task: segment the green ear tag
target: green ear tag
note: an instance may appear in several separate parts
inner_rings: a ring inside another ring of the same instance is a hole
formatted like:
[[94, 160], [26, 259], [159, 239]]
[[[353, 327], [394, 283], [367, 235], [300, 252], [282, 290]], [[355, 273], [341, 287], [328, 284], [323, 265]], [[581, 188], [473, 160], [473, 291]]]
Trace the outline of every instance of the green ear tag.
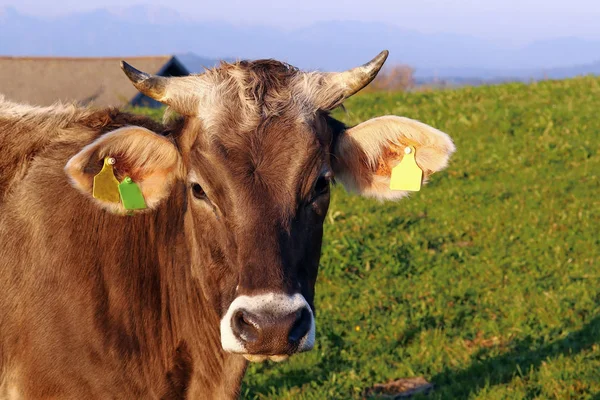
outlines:
[[390, 181], [390, 189], [394, 190], [413, 191], [419, 191], [421, 187], [423, 172], [416, 163], [415, 156], [415, 148], [411, 146], [405, 147], [405, 154], [401, 162], [397, 166], [392, 169]]
[[145, 209], [146, 205], [143, 195], [139, 187], [130, 177], [126, 177], [118, 186], [118, 189], [120, 193], [123, 205], [126, 210], [130, 210]]
[[94, 177], [93, 184], [93, 197], [99, 200], [108, 202], [117, 203], [120, 201], [119, 190], [119, 183], [114, 174], [113, 165], [115, 163], [115, 159], [111, 157], [106, 157], [104, 160], [104, 164], [102, 170]]

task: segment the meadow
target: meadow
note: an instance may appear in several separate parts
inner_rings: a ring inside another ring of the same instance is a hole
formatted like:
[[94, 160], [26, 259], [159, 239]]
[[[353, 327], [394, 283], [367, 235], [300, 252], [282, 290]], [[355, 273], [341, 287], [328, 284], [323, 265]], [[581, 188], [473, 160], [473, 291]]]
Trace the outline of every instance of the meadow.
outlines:
[[561, 81], [545, 81], [529, 85], [516, 84], [416, 93], [370, 93], [356, 96], [346, 103], [347, 111], [336, 111], [336, 116], [351, 125], [384, 114], [405, 116], [423, 121], [451, 135], [458, 149], [447, 170], [435, 175], [422, 191], [393, 204], [348, 195], [342, 187], [335, 187], [327, 220], [317, 291], [317, 342], [314, 350], [281, 363], [252, 364], [242, 386], [243, 399], [362, 399], [366, 387], [396, 379], [421, 376], [435, 385], [433, 392], [415, 398], [440, 399], [600, 399], [600, 116], [600, 79], [590, 77]]

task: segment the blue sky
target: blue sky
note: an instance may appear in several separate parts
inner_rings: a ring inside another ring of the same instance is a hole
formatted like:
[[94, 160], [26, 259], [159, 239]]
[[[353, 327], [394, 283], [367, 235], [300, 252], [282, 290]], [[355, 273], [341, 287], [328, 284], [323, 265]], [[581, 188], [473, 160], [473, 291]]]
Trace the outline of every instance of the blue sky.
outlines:
[[0, 7], [11, 6], [24, 13], [43, 16], [51, 16], [99, 8], [113, 9], [141, 4], [171, 8], [187, 18], [199, 20], [218, 20], [241, 24], [262, 24], [287, 28], [302, 26], [317, 21], [337, 19], [346, 20], [376, 21], [395, 25], [408, 29], [428, 33], [438, 32], [464, 34], [515, 45], [519, 45], [536, 40], [565, 36], [573, 36], [595, 40], [600, 40], [600, 0], [360, 0], [310, 0], [288, 1], [254, 0], [203, 0], [199, 1], [179, 0], [62, 0], [58, 1], [40, 0], [0, 0]]

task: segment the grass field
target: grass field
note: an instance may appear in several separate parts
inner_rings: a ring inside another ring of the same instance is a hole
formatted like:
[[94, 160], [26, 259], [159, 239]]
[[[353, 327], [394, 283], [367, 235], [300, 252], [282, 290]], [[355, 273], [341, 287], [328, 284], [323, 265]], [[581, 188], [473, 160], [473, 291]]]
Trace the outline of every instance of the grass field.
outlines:
[[314, 350], [282, 364], [252, 364], [244, 382], [242, 397], [264, 399], [359, 399], [364, 388], [398, 378], [423, 376], [436, 386], [433, 392], [421, 398], [442, 399], [600, 399], [600, 79], [584, 78], [527, 85], [513, 84], [414, 94], [371, 94], [355, 97], [346, 103], [348, 112], [336, 115], [351, 125], [378, 115], [393, 114], [418, 119], [452, 135], [458, 150], [448, 169], [436, 175], [422, 191], [397, 203], [382, 203], [347, 195], [341, 187], [335, 188], [326, 224], [321, 268], [317, 290], [317, 342]]

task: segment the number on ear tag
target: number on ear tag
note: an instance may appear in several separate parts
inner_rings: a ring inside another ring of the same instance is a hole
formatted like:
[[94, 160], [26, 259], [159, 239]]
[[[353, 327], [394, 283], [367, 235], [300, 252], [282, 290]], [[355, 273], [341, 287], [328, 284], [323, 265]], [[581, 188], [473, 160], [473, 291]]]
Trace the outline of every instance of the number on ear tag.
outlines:
[[113, 164], [115, 163], [115, 159], [111, 157], [106, 157], [104, 160], [104, 164], [102, 170], [93, 178], [93, 197], [99, 200], [108, 202], [117, 203], [120, 201], [119, 190], [119, 182], [114, 175]]
[[390, 189], [394, 190], [413, 191], [420, 191], [422, 180], [423, 172], [416, 163], [415, 156], [415, 149], [411, 146], [405, 147], [405, 154], [401, 162], [397, 166], [392, 169], [390, 183]]
[[127, 177], [119, 184], [118, 189], [120, 193], [123, 205], [126, 210], [131, 210], [146, 209], [146, 204], [143, 195], [139, 186], [129, 177]]

